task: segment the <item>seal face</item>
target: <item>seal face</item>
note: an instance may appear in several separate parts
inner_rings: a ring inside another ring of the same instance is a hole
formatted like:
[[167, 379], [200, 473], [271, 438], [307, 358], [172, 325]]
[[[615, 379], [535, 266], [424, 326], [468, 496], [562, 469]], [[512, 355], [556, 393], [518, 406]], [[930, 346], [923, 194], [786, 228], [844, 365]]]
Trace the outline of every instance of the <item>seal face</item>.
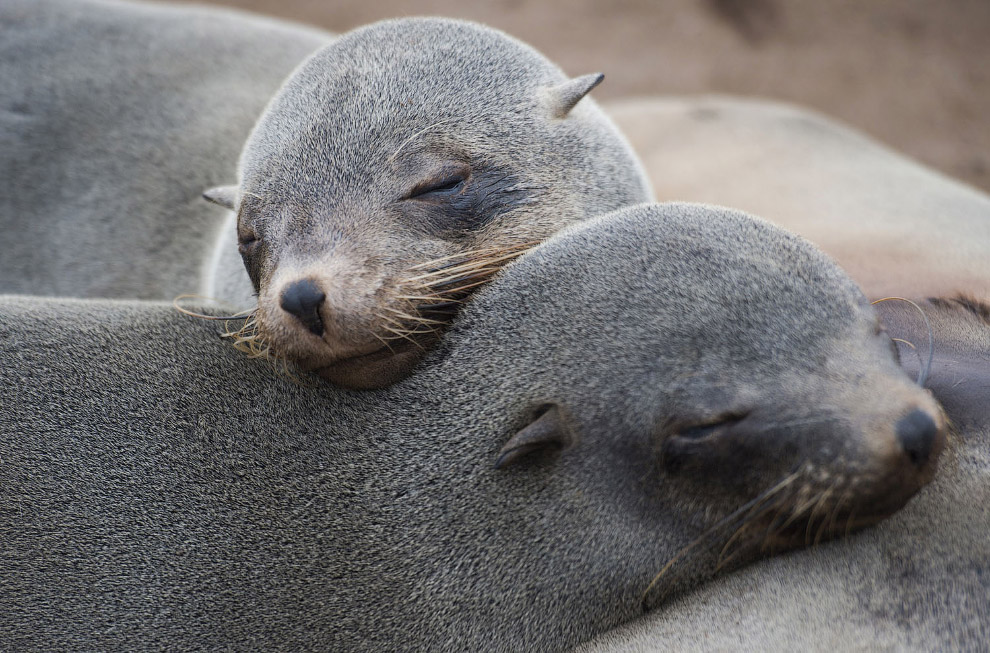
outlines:
[[[874, 523], [896, 511], [931, 478], [945, 441], [946, 421], [937, 402], [901, 370], [892, 341], [880, 325], [876, 311], [842, 270], [805, 240], [735, 211], [683, 204], [631, 207], [568, 230], [511, 266], [499, 282], [498, 306], [487, 291], [475, 298], [470, 311], [510, 315], [491, 344], [510, 359], [524, 351], [546, 351], [547, 364], [520, 383], [542, 389], [539, 417], [504, 442], [494, 461], [503, 469], [534, 459], [581, 478], [611, 478], [603, 496], [638, 488], [644, 521], [673, 505], [693, 535], [671, 547], [655, 568], [656, 578], [642, 587], [645, 607], [654, 606], [707, 565], [709, 570], [735, 567], [756, 557], [812, 543]], [[625, 469], [628, 479], [616, 479], [614, 467]], [[646, 287], [665, 288], [661, 294], [643, 294]], [[651, 240], [638, 237], [646, 226]], [[657, 492], [664, 497], [649, 508]]]
[[386, 21], [349, 33], [313, 56], [292, 75], [267, 108], [242, 152], [239, 188], [210, 192], [213, 199], [236, 209], [239, 249], [258, 296], [257, 326], [276, 353], [345, 386], [364, 387], [382, 386], [404, 375], [466, 295], [517, 254], [567, 224], [650, 198], [644, 175], [623, 138], [590, 100], [578, 101], [601, 80], [601, 74], [570, 79], [535, 50], [495, 30], [469, 23], [437, 19]]

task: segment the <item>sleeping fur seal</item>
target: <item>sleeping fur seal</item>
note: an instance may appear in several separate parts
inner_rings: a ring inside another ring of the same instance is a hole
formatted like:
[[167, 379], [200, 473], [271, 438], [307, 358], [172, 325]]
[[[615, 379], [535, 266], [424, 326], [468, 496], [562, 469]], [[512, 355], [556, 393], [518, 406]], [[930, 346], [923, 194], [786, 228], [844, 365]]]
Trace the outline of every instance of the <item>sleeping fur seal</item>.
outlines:
[[707, 202], [731, 206], [759, 215], [806, 237], [836, 259], [871, 299], [893, 295], [905, 297], [949, 297], [961, 293], [990, 300], [990, 258], [986, 254], [990, 236], [990, 196], [911, 160], [842, 125], [812, 111], [772, 101], [722, 97], [673, 97], [623, 101], [609, 107], [609, 113], [629, 136], [643, 160], [660, 199]]
[[[381, 386], [405, 375], [468, 294], [518, 252], [570, 223], [651, 199], [645, 176], [624, 138], [586, 94], [603, 79], [598, 73], [571, 79], [538, 52], [499, 31], [463, 21], [419, 18], [386, 21], [351, 31], [312, 56], [288, 79], [269, 104], [243, 149], [237, 186], [210, 190], [206, 196], [237, 212], [238, 247], [258, 297], [255, 319], [261, 338], [274, 352], [343, 386], [362, 388]], [[219, 255], [214, 295], [234, 299], [229, 280], [245, 278], [240, 263]], [[234, 251], [225, 240], [219, 246]]]
[[303, 58], [332, 39], [330, 33], [227, 9], [90, 0], [3, 0], [0, 4], [0, 188], [0, 292], [52, 295], [170, 299], [181, 293], [203, 292], [202, 284], [218, 232], [227, 212], [200, 199], [202, 189], [230, 177], [243, 143], [272, 93]]
[[[990, 406], [987, 400], [990, 377], [990, 308], [974, 302], [917, 299], [936, 332], [936, 348], [928, 385], [943, 406], [954, 428], [936, 478], [926, 490], [895, 516], [860, 534], [783, 557], [772, 558], [718, 579], [625, 626], [605, 633], [578, 649], [583, 653], [728, 650], [752, 652], [772, 651], [921, 650], [983, 651], [990, 636], [990, 596], [986, 574], [990, 553]], [[928, 333], [916, 310], [901, 301], [876, 305], [890, 334], [915, 343], [925, 343]], [[902, 361], [910, 374], [918, 373], [918, 358], [906, 349]]]
[[734, 211], [689, 204], [633, 207], [569, 228], [511, 264], [471, 302], [415, 375], [387, 389], [365, 392], [302, 386], [272, 375], [212, 341], [210, 324], [177, 315], [168, 305], [7, 298], [0, 302], [0, 393], [5, 399], [0, 431], [0, 604], [0, 640], [43, 649], [236, 648], [311, 650], [554, 650], [576, 644], [709, 577], [713, 570], [870, 523], [896, 510], [930, 478], [945, 436], [939, 407], [898, 366], [875, 312], [844, 273], [806, 241]]

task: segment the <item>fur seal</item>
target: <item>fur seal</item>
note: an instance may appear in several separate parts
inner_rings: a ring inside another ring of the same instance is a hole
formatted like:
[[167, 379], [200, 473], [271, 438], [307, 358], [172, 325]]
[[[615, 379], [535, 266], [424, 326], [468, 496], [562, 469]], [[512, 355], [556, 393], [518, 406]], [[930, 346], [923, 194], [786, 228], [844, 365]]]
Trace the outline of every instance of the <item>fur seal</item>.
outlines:
[[[936, 332], [936, 349], [928, 385], [943, 406], [955, 431], [932, 484], [893, 518], [853, 537], [758, 563], [736, 573], [722, 577], [640, 619], [602, 635], [577, 649], [583, 653], [654, 651], [661, 647], [679, 651], [868, 650], [935, 650], [978, 651], [986, 648], [990, 610], [986, 574], [990, 543], [990, 404], [986, 400], [990, 379], [990, 308], [977, 302], [917, 299]], [[928, 335], [914, 308], [899, 302], [877, 304], [882, 320], [891, 334], [913, 342], [924, 342]], [[910, 374], [918, 372], [917, 356], [905, 355], [902, 361]]]
[[911, 160], [838, 123], [808, 110], [776, 102], [716, 96], [630, 100], [610, 105], [609, 112], [628, 136], [643, 160], [660, 199], [706, 202], [731, 206], [759, 215], [810, 239], [845, 268], [869, 297], [950, 297], [960, 292], [990, 300], [990, 260], [985, 251], [990, 239], [990, 196]]
[[221, 8], [84, 0], [5, 0], [0, 5], [0, 176], [5, 181], [0, 188], [0, 292], [88, 297], [122, 297], [170, 299], [181, 293], [199, 292], [217, 234], [227, 212], [200, 199], [202, 189], [230, 177], [242, 145], [271, 95], [299, 61], [332, 39], [327, 32]]
[[238, 648], [313, 650], [559, 650], [628, 620], [673, 592], [694, 586], [710, 576], [718, 561], [730, 565], [874, 521], [897, 509], [929, 479], [946, 434], [937, 403], [901, 371], [873, 310], [850, 279], [808, 242], [739, 212], [694, 205], [638, 206], [572, 226], [507, 266], [468, 306], [413, 376], [382, 391], [354, 392], [328, 386], [306, 387], [275, 377], [207, 338], [210, 327], [159, 304], [6, 298], [0, 301], [0, 393], [5, 399], [0, 431], [0, 604], [0, 640], [43, 649]]
[[[530, 47], [494, 29], [453, 19], [420, 18], [384, 21], [349, 32], [310, 57], [279, 89], [244, 146], [237, 186], [211, 189], [206, 197], [235, 211], [240, 252], [257, 296], [255, 322], [261, 337], [274, 352], [341, 385], [358, 388], [379, 387], [406, 375], [468, 293], [514, 255], [566, 225], [652, 198], [644, 174], [625, 139], [587, 95], [603, 78], [599, 73], [568, 79], [559, 68]], [[219, 254], [215, 296], [230, 297], [229, 278], [244, 279], [241, 264]], [[218, 246], [232, 251], [225, 239]]]

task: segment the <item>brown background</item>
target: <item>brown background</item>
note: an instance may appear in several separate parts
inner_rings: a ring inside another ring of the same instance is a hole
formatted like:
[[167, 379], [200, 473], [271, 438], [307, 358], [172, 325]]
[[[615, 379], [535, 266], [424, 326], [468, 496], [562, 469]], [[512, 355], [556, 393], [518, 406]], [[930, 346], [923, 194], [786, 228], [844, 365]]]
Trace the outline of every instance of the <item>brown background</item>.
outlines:
[[558, 3], [534, 0], [425, 0], [418, 2], [359, 0], [212, 0], [216, 2], [289, 18], [341, 31], [382, 18], [409, 15], [443, 15], [477, 20], [500, 28], [534, 45], [573, 74], [600, 71], [606, 73], [606, 82], [594, 92], [600, 100], [634, 95], [718, 92], [772, 97], [810, 106], [852, 124], [900, 150], [961, 179], [990, 191], [990, 0], [576, 0]]

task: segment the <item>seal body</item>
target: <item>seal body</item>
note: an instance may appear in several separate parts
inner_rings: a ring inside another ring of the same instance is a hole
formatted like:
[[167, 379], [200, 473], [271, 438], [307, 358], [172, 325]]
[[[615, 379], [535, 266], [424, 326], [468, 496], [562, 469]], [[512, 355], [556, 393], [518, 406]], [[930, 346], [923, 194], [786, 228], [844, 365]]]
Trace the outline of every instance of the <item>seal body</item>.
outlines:
[[[570, 79], [537, 51], [498, 31], [475, 24], [445, 19], [404, 19], [379, 23], [350, 32], [308, 59], [275, 94], [244, 147], [238, 186], [213, 190], [206, 195], [236, 211], [241, 254], [258, 296], [256, 319], [262, 334], [275, 352], [340, 384], [355, 387], [377, 387], [403, 376], [447, 321], [454, 305], [522, 247], [532, 245], [566, 225], [651, 198], [645, 176], [624, 138], [590, 99], [582, 99], [601, 79], [600, 74]], [[231, 274], [244, 276], [237, 268], [215, 274], [218, 285]]]
[[[0, 569], [1, 639], [45, 649], [246, 648], [309, 650], [553, 650], [567, 648], [707, 579], [718, 565], [733, 566], [776, 551], [873, 522], [898, 508], [930, 478], [946, 433], [938, 406], [898, 366], [874, 311], [848, 277], [808, 242], [737, 212], [691, 205], [633, 207], [569, 228], [515, 261], [477, 295], [413, 376], [387, 389], [365, 392], [292, 384], [214, 341], [211, 324], [178, 315], [167, 305], [4, 298], [0, 318], [4, 420], [0, 421]], [[917, 429], [909, 448], [898, 424], [921, 413], [930, 423], [926, 455], [917, 455]]]
[[610, 106], [610, 114], [630, 137], [649, 172], [659, 198], [666, 200], [700, 201], [731, 206], [759, 215], [808, 238], [838, 261], [870, 297], [946, 297], [962, 292], [984, 299], [990, 298], [990, 260], [985, 253], [990, 238], [990, 197], [907, 158], [854, 131], [812, 111], [774, 102], [726, 97], [672, 97], [625, 101]]
[[298, 62], [332, 38], [325, 32], [230, 10], [92, 0], [5, 0], [0, 7], [0, 175], [5, 180], [0, 191], [0, 291], [41, 295], [170, 299], [178, 294], [203, 292], [201, 285], [225, 212], [200, 200], [201, 190], [232, 175], [241, 146], [268, 100]]

